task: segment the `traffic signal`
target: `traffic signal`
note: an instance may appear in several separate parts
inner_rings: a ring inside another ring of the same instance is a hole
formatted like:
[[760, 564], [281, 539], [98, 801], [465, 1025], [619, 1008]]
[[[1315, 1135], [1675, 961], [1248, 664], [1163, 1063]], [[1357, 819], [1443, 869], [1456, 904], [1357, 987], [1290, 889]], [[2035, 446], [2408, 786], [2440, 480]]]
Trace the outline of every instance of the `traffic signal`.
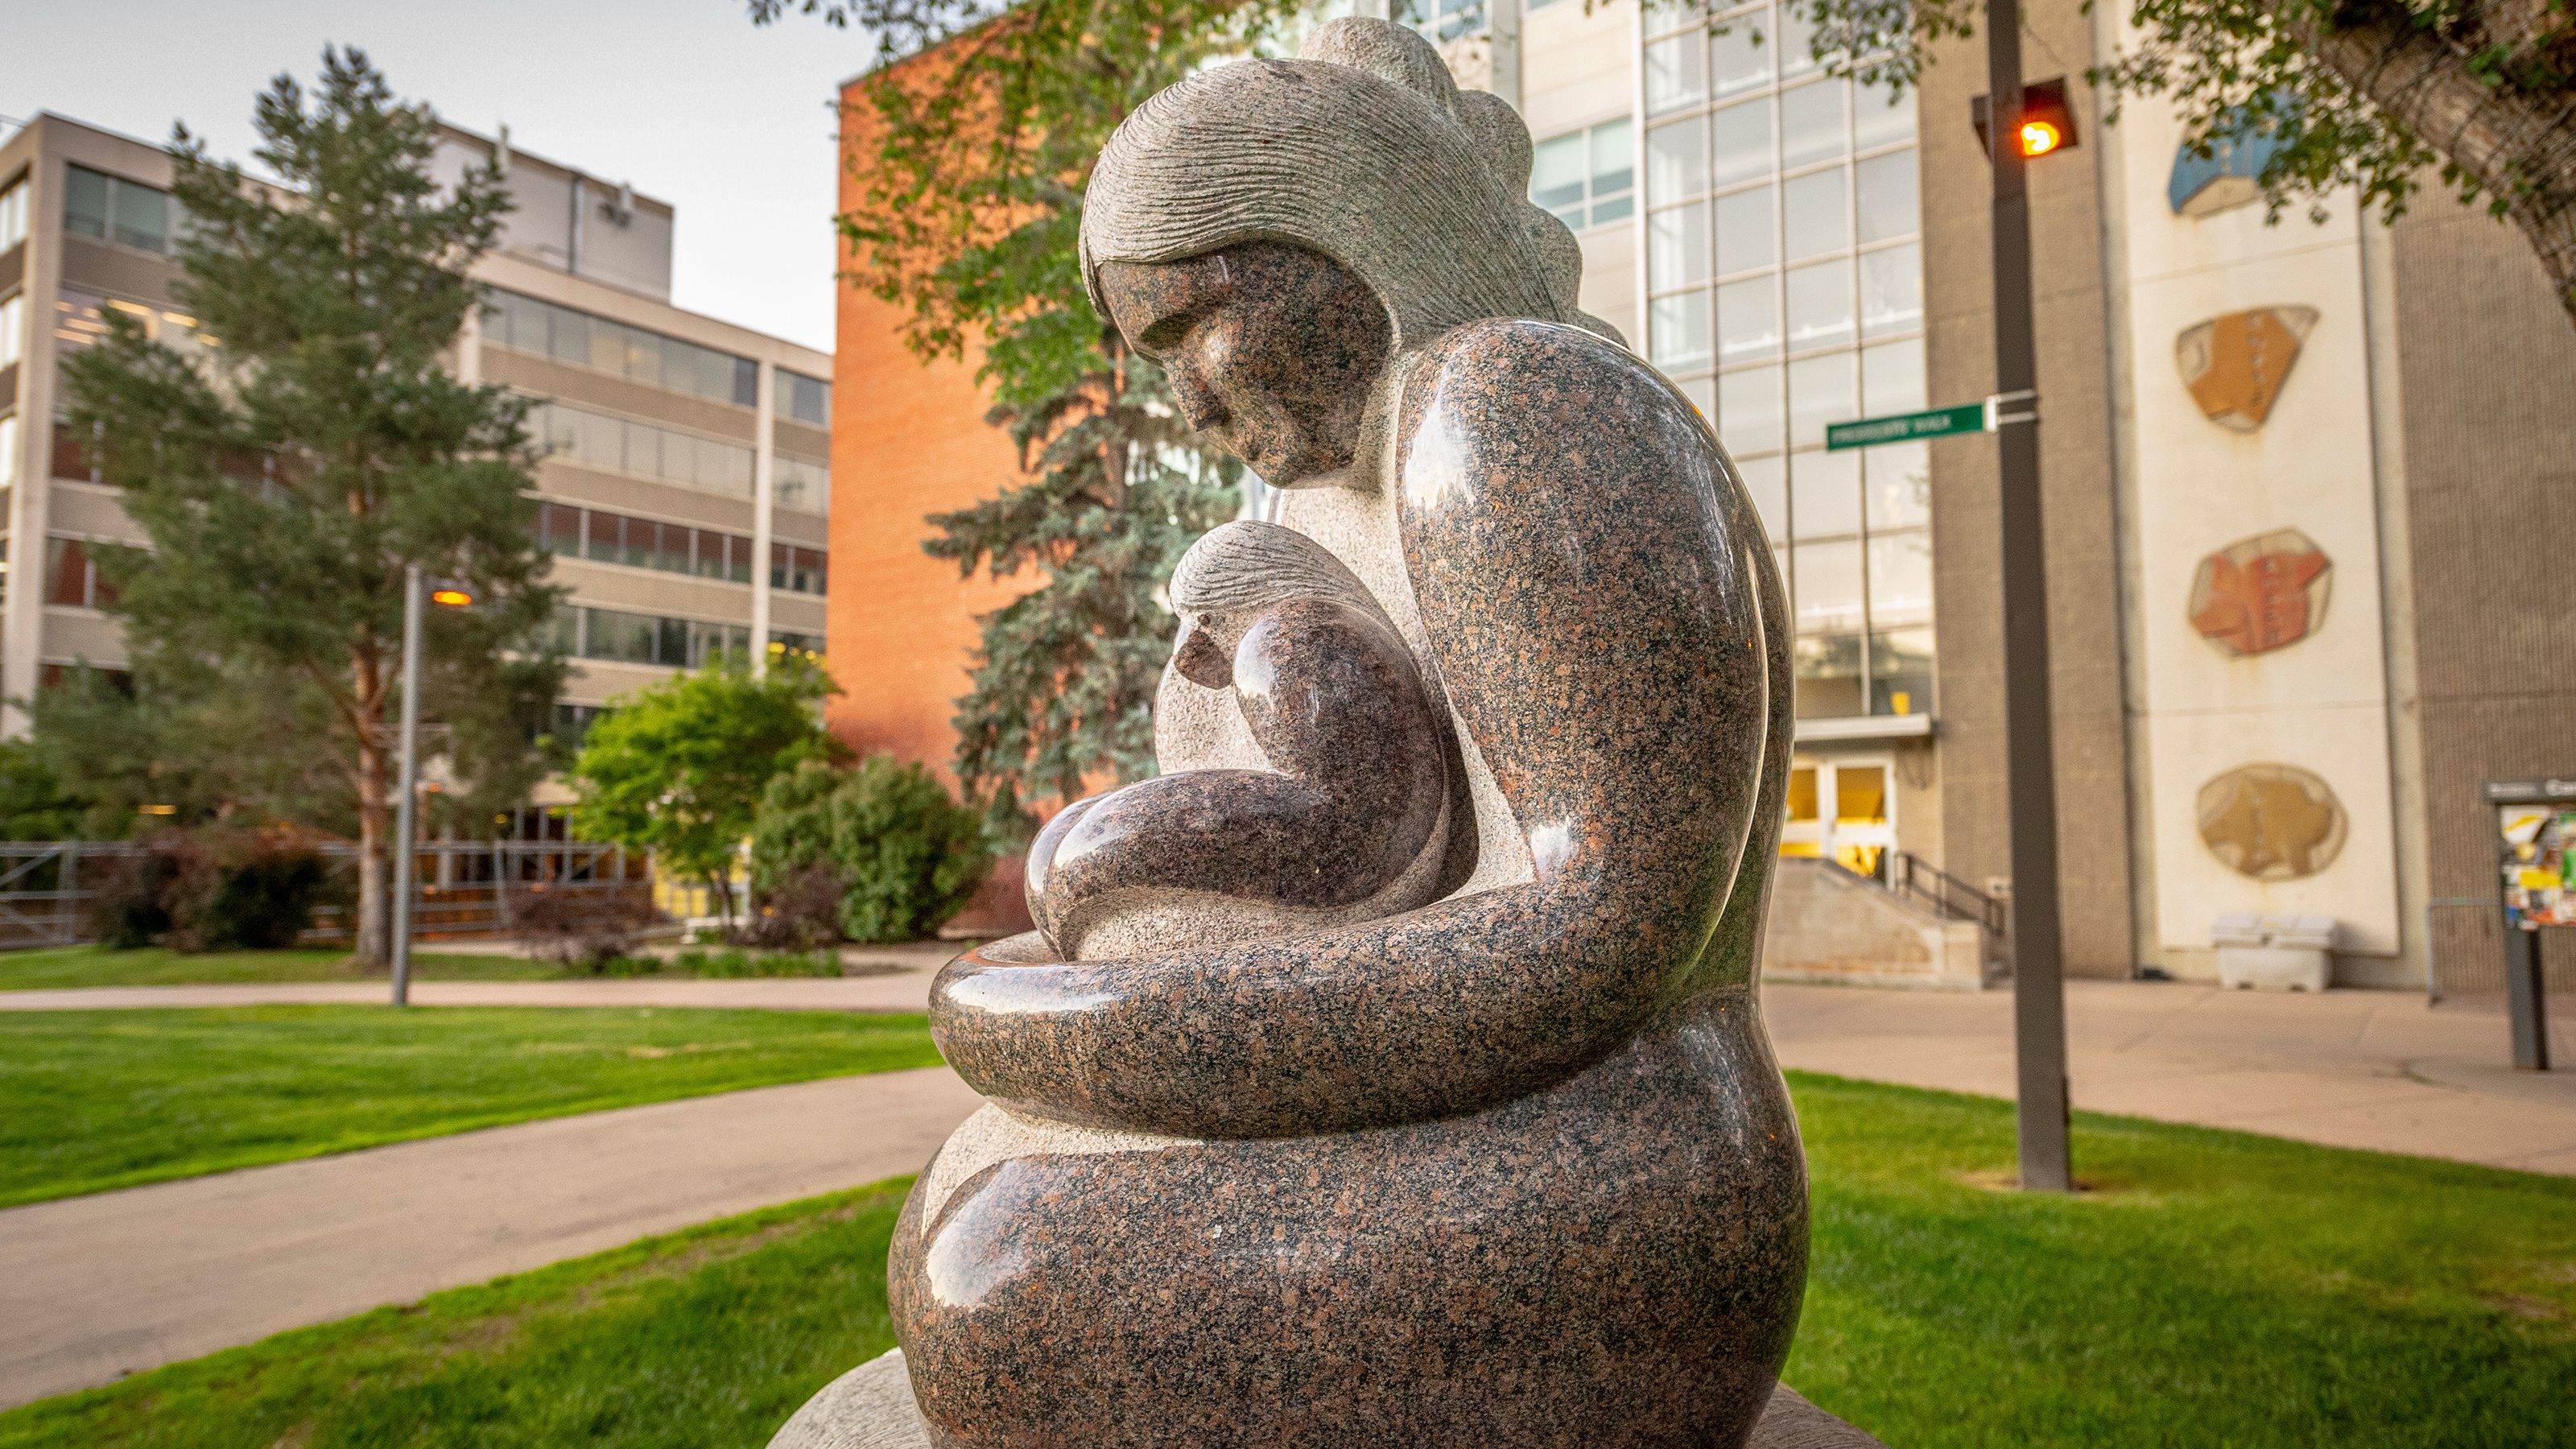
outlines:
[[[2026, 83], [2024, 88], [2022, 111], [2013, 136], [2023, 159], [2036, 159], [2080, 144], [2063, 77]], [[1981, 95], [1972, 99], [1972, 121], [1982, 145], [1991, 153], [1989, 96]]]

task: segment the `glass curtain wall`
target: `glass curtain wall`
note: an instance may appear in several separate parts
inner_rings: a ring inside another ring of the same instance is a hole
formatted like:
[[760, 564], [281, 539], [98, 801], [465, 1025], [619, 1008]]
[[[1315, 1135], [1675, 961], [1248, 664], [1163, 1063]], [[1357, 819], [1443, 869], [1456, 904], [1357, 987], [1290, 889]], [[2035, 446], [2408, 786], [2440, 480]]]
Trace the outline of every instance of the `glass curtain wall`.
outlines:
[[1915, 102], [1824, 74], [1810, 54], [1808, 32], [1786, 9], [1764, 4], [1727, 11], [1711, 26], [1688, 9], [1649, 9], [1644, 55], [1647, 347], [1651, 358], [1711, 420], [1751, 490], [1791, 591], [1796, 622], [1797, 714], [1806, 718], [1930, 714], [1933, 655], [1927, 456], [1923, 443], [1827, 454], [1821, 447], [1826, 424], [1926, 406]]

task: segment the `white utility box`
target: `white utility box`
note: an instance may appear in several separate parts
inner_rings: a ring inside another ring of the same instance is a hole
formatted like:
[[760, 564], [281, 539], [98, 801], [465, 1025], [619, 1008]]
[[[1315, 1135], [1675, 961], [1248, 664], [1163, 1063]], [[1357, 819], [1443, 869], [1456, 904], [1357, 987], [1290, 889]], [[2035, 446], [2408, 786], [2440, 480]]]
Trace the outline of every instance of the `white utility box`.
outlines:
[[2334, 917], [2235, 914], [2219, 916], [2211, 929], [2222, 987], [2324, 991], [2329, 981], [2329, 957], [2337, 924]]

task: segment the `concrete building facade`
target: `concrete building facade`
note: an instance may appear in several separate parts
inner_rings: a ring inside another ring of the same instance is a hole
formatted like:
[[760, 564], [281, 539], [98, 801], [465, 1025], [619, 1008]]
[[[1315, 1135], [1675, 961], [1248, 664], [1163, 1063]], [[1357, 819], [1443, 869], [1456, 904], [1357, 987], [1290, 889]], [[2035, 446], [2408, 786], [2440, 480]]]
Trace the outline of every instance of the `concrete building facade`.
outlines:
[[[516, 208], [476, 275], [492, 288], [492, 305], [469, 323], [453, 357], [461, 378], [502, 385], [538, 401], [529, 425], [547, 451], [536, 473], [540, 540], [555, 552], [553, 578], [571, 589], [558, 638], [575, 662], [557, 724], [575, 735], [616, 695], [705, 660], [713, 649], [824, 652], [833, 379], [830, 355], [675, 307], [670, 300], [673, 209], [664, 202], [460, 129], [443, 126], [434, 166], [442, 177], [500, 158]], [[197, 327], [173, 293], [171, 162], [163, 148], [43, 114], [0, 143], [0, 486], [5, 484], [7, 582], [0, 611], [0, 732], [25, 730], [24, 701], [63, 666], [122, 669], [126, 654], [86, 551], [90, 542], [141, 543], [143, 537], [61, 427], [60, 356], [99, 335], [106, 311], [126, 312], [173, 346], [193, 346]]]
[[[2500, 989], [2494, 818], [2476, 794], [2484, 778], [2576, 774], [2576, 637], [2553, 607], [2574, 558], [2576, 338], [2515, 233], [2431, 189], [2394, 227], [2335, 197], [2322, 224], [2264, 216], [2255, 144], [2195, 159], [2168, 109], [2134, 97], [2112, 126], [2082, 73], [2124, 43], [2121, 17], [2071, 0], [2024, 7], [2030, 78], [2065, 77], [2079, 145], [2030, 166], [2061, 875], [2070, 974], [2213, 977], [2215, 918], [2242, 912], [2333, 916], [2335, 982], [2473, 995]], [[1794, 596], [1799, 735], [1784, 850], [1979, 912], [2010, 893], [1995, 450], [1991, 434], [1836, 453], [1822, 446], [1827, 423], [1980, 400], [1993, 391], [1988, 171], [1970, 105], [1987, 87], [1978, 41], [1936, 44], [1918, 88], [1897, 97], [1824, 74], [1793, 9], [1771, 0], [1716, 11], [1600, 0], [1337, 0], [1318, 14], [1372, 13], [1410, 22], [1439, 45], [1462, 84], [1494, 90], [1521, 110], [1535, 140], [1532, 199], [1567, 220], [1585, 253], [1582, 308], [1612, 321], [1710, 419], [1751, 487]], [[977, 472], [922, 471], [879, 526], [916, 549], [924, 500], [957, 507], [1000, 481]], [[1776, 942], [1791, 959], [1834, 960], [1839, 885], [1781, 915], [1819, 940]], [[875, 385], [857, 336], [890, 321], [844, 305], [843, 392]], [[841, 635], [851, 675], [914, 645], [890, 626]], [[845, 477], [923, 458], [845, 435]], [[913, 604], [969, 623], [950, 581]]]

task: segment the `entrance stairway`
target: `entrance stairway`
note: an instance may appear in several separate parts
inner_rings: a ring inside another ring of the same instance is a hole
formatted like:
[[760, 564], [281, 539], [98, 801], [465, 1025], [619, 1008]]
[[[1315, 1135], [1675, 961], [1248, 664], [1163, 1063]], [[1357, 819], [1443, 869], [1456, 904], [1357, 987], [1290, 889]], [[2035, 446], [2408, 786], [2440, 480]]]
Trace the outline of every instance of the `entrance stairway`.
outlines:
[[2002, 903], [1947, 876], [1910, 853], [1898, 853], [1888, 861], [1888, 881], [1855, 873], [1828, 859], [1785, 857], [1778, 862], [1762, 957], [1764, 980], [1979, 990], [2006, 979]]

